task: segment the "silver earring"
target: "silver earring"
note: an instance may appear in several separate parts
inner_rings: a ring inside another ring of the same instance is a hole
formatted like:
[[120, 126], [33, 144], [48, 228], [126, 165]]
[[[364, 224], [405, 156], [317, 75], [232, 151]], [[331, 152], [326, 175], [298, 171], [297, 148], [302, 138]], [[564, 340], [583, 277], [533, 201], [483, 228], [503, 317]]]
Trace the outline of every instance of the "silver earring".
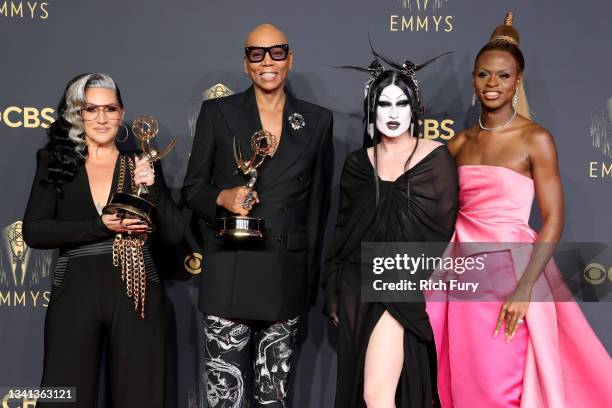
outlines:
[[[125, 130], [125, 137], [123, 139], [119, 139], [116, 135], [116, 141], [121, 143], [126, 141], [128, 139], [129, 135], [129, 131], [126, 125], [123, 123], [122, 125]], [[117, 135], [119, 134], [118, 132]]]
[[474, 107], [476, 106], [476, 95], [474, 91], [471, 103], [471, 106]]
[[513, 107], [515, 110], [517, 107], [519, 98], [518, 93], [518, 89], [517, 87], [515, 93], [513, 97], [513, 103], [512, 101]]
[[369, 125], [368, 123], [368, 133], [371, 138], [374, 138], [374, 124], [370, 123]]

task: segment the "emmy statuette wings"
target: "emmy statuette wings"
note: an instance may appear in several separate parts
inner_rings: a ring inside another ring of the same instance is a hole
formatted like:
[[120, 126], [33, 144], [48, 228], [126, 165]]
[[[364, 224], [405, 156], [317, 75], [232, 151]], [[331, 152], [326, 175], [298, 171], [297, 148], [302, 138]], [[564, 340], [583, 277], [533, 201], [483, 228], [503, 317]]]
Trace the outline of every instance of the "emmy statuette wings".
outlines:
[[[156, 120], [149, 116], [145, 115], [135, 119], [132, 124], [132, 130], [134, 134], [141, 142], [141, 149], [143, 152], [141, 159], [147, 159], [151, 164], [165, 157], [174, 147], [176, 143], [176, 139], [174, 139], [160, 152], [150, 147], [150, 141], [158, 134], [158, 124]], [[145, 184], [140, 184], [138, 191], [138, 195], [140, 196], [149, 192]]]

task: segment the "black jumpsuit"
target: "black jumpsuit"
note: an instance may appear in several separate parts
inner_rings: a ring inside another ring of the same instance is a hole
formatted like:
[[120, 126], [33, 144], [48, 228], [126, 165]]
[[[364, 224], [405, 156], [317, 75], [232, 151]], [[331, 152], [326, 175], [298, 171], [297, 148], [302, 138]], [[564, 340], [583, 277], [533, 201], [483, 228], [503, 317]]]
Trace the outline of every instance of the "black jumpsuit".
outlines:
[[[105, 226], [94, 204], [85, 167], [81, 166], [72, 180], [63, 185], [59, 194], [52, 185], [41, 182], [48, 177], [49, 153], [41, 149], [37, 156], [37, 169], [23, 222], [24, 238], [29, 247], [44, 249], [59, 248], [59, 256], [54, 276], [51, 296], [46, 315], [44, 341], [43, 387], [76, 387], [76, 403], [38, 403], [40, 407], [55, 407], [64, 406], [90, 408], [96, 406], [103, 345], [107, 341], [107, 362], [113, 407], [162, 407], [164, 402], [165, 345], [166, 312], [164, 292], [147, 244], [143, 249], [147, 279], [147, 289], [144, 321], [134, 309], [134, 302], [128, 297], [118, 269], [113, 266], [112, 245], [115, 234]], [[167, 243], [178, 243], [184, 230], [182, 216], [166, 188], [161, 167], [156, 164], [156, 181], [147, 197], [159, 210], [154, 220], [157, 226], [155, 237]], [[115, 166], [111, 190], [111, 194], [117, 190], [121, 157], [134, 156], [127, 153], [120, 153]], [[130, 172], [126, 171], [125, 186], [131, 186]]]

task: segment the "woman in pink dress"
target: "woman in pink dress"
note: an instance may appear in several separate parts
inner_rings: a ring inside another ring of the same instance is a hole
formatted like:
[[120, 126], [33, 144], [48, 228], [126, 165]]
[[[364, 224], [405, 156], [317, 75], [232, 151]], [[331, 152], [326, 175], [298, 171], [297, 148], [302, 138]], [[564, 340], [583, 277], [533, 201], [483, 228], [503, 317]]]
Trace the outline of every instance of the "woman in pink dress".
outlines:
[[[487, 262], [488, 284], [503, 296], [500, 301], [440, 301], [433, 298], [428, 299], [427, 309], [434, 333], [438, 357], [438, 387], [442, 408], [486, 407], [503, 408], [612, 407], [612, 393], [609, 383], [612, 365], [609, 355], [596, 336], [578, 306], [565, 291], [559, 272], [551, 260], [553, 245], [560, 240], [564, 220], [563, 198], [555, 142], [550, 133], [529, 119], [528, 109], [518, 106], [525, 101], [522, 83], [525, 63], [519, 47], [519, 34], [512, 26], [512, 14], [508, 13], [505, 24], [497, 28], [476, 58], [473, 76], [475, 95], [482, 107], [479, 123], [456, 135], [448, 146], [457, 163], [459, 178], [459, 210], [452, 242], [496, 243], [495, 251], [487, 251]], [[538, 199], [543, 226], [537, 234], [529, 227], [528, 222], [534, 196]], [[542, 301], [542, 294], [554, 292], [556, 301]]]

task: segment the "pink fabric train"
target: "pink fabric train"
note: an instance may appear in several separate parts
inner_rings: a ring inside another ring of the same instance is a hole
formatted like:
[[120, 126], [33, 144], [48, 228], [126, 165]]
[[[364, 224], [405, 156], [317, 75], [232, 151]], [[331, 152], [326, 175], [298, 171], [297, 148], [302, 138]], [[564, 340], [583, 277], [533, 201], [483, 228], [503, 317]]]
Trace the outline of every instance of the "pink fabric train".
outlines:
[[[505, 344], [503, 332], [494, 340], [493, 333], [501, 302], [460, 302], [428, 301], [427, 307], [434, 333], [438, 355], [438, 387], [443, 408], [487, 407], [555, 408], [612, 407], [612, 388], [609, 383], [612, 373], [612, 360], [585, 318], [576, 302], [570, 300], [562, 302], [531, 302], [523, 325], [511, 343]], [[501, 244], [492, 255], [500, 274], [518, 279], [528, 262], [532, 245], [537, 236], [528, 223], [534, 195], [534, 185], [532, 180], [508, 168], [482, 165], [459, 166], [460, 206], [453, 242], [493, 242]], [[550, 293], [550, 288], [564, 288], [560, 283], [560, 274], [553, 262], [549, 262], [533, 293]], [[570, 297], [569, 293], [561, 293], [560, 297]], [[559, 299], [558, 289], [554, 299]]]

